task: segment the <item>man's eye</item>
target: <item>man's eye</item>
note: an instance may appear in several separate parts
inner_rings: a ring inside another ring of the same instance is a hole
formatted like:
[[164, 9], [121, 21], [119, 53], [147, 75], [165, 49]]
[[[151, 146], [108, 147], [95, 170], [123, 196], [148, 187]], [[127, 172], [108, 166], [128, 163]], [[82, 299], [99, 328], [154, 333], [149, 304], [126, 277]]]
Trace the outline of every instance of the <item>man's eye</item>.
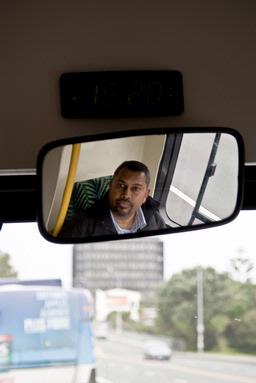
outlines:
[[141, 189], [140, 187], [135, 187], [131, 190], [135, 193], [140, 193]]

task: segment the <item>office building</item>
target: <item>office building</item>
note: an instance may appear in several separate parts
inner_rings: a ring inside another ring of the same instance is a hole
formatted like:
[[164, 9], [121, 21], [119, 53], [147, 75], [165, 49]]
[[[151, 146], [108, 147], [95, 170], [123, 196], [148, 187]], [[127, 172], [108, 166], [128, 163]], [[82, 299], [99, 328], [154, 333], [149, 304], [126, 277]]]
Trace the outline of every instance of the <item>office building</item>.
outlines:
[[142, 239], [117, 241], [74, 245], [73, 256], [73, 286], [87, 288], [93, 291], [100, 289], [106, 290], [116, 288], [130, 289], [144, 293], [150, 293], [156, 291], [163, 281], [163, 242], [157, 238], [144, 238]]

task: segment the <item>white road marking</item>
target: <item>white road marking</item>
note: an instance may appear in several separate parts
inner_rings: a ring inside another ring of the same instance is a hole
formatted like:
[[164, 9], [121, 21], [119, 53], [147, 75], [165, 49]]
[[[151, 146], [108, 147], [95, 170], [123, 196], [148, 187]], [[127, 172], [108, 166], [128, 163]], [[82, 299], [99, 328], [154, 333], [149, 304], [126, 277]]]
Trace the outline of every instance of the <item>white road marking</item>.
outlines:
[[101, 377], [97, 376], [96, 379], [96, 383], [113, 383], [113, 382]]
[[[193, 207], [195, 207], [195, 201], [182, 192], [177, 188], [173, 186], [171, 186], [170, 189], [171, 191], [182, 199], [186, 202]], [[199, 210], [199, 212], [200, 212], [206, 216], [214, 221], [219, 221], [220, 219], [220, 218], [206, 209], [201, 206]]]

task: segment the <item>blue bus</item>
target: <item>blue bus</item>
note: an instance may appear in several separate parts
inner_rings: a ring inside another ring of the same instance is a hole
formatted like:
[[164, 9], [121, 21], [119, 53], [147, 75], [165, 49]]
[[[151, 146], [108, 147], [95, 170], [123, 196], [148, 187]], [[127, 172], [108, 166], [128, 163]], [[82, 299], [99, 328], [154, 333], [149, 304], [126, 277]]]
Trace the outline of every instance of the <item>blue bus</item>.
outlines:
[[91, 293], [87, 290], [74, 288], [66, 290], [60, 286], [37, 282], [33, 283], [0, 284], [0, 383], [92, 383], [96, 382], [95, 373], [95, 358], [93, 344], [92, 324], [93, 314], [93, 301]]

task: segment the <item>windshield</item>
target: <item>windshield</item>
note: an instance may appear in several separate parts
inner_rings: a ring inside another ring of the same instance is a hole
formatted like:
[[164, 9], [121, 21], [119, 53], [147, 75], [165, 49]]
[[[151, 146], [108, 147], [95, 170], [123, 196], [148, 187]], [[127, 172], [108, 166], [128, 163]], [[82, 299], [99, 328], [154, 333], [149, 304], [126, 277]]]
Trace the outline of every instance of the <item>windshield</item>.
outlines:
[[141, 383], [145, 382], [178, 383], [254, 383], [256, 374], [256, 286], [255, 211], [240, 212], [237, 219], [228, 225], [195, 232], [174, 234], [161, 237], [81, 245], [58, 245], [47, 242], [41, 237], [35, 223], [5, 224], [0, 233], [0, 382], [41, 382], [46, 370], [48, 383], [66, 382], [70, 383], [93, 382], [92, 371], [96, 370], [96, 382], [101, 383]]

